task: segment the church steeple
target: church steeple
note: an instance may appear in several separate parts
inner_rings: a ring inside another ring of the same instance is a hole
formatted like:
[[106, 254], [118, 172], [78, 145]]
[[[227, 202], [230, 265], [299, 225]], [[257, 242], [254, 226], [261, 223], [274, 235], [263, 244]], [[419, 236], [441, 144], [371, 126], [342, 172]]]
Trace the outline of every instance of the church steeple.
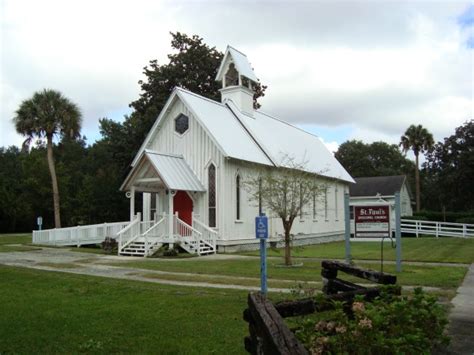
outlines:
[[228, 46], [218, 71], [216, 78], [216, 80], [222, 82], [221, 95], [221, 100], [223, 103], [230, 99], [241, 111], [251, 115], [253, 114], [253, 97], [254, 93], [253, 84], [259, 81], [258, 80], [245, 54], [244, 54], [230, 46]]

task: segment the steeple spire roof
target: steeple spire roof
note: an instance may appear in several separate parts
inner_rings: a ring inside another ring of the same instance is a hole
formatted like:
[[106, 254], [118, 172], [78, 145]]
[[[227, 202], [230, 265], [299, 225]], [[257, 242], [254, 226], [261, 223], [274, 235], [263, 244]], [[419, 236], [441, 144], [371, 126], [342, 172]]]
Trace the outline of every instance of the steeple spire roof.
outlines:
[[246, 55], [231, 46], [227, 46], [223, 59], [221, 62], [216, 78], [217, 81], [221, 81], [225, 74], [225, 70], [229, 61], [232, 61], [240, 75], [245, 77], [255, 82], [258, 82], [258, 78], [257, 78], [249, 61], [248, 60]]

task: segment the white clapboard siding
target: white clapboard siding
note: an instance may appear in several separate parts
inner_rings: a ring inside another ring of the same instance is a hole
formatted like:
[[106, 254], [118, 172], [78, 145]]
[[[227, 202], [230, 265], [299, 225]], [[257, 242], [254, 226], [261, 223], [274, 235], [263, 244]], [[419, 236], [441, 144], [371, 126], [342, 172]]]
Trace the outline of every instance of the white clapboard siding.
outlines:
[[[236, 220], [236, 184], [235, 180], [238, 173], [243, 181], [251, 175], [256, 174], [257, 167], [252, 164], [234, 160], [229, 160], [225, 162], [225, 184], [223, 193], [225, 202], [225, 223], [223, 227], [222, 232], [226, 239], [233, 240], [254, 238], [255, 234], [254, 220], [258, 213], [258, 207], [256, 202], [249, 201], [249, 196], [243, 185], [241, 189], [241, 216], [240, 221]], [[313, 220], [312, 203], [304, 207], [304, 214], [302, 219], [296, 217], [292, 230], [292, 234], [313, 235], [340, 233], [344, 233], [344, 191], [347, 191], [347, 186], [339, 181], [324, 179], [320, 183], [328, 185], [328, 213], [326, 219], [324, 212], [324, 196], [320, 196], [316, 204], [317, 210], [317, 217]], [[279, 234], [283, 234], [283, 229], [281, 219], [275, 217], [270, 219], [270, 235], [274, 237]], [[338, 189], [337, 200], [337, 204], [336, 201], [335, 192], [336, 184]], [[336, 204], [338, 210], [336, 219]]]
[[[188, 164], [204, 186], [207, 191], [208, 184], [207, 173], [207, 168], [212, 161], [216, 167], [217, 181], [217, 223], [218, 227], [222, 225], [224, 216], [220, 207], [224, 202], [222, 194], [224, 180], [222, 174], [222, 166], [224, 161], [224, 157], [213, 141], [185, 105], [178, 98], [171, 106], [169, 111], [163, 119], [160, 127], [157, 133], [146, 148], [162, 153], [166, 153], [182, 155]], [[192, 195], [194, 203], [194, 211], [201, 221], [208, 222], [207, 205], [207, 193], [197, 193]], [[189, 117], [189, 128], [182, 136], [175, 132], [174, 119], [181, 113]], [[167, 207], [167, 195], [161, 194], [160, 199], [162, 210]]]

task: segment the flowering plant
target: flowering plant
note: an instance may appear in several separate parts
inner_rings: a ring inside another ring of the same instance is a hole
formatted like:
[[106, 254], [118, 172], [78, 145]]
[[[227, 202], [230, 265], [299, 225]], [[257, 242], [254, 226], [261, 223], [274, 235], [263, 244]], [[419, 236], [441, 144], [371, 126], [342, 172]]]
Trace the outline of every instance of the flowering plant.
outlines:
[[312, 317], [301, 318], [297, 323], [296, 335], [305, 345], [311, 354], [417, 354], [430, 353], [432, 348], [441, 344], [447, 344], [449, 340], [444, 333], [444, 329], [447, 323], [446, 312], [444, 308], [438, 304], [435, 297], [428, 295], [419, 288], [410, 296], [396, 296], [387, 292], [382, 292], [381, 296], [370, 302], [366, 302], [360, 297], [355, 299], [351, 306], [340, 302], [335, 302], [333, 311], [316, 314]]

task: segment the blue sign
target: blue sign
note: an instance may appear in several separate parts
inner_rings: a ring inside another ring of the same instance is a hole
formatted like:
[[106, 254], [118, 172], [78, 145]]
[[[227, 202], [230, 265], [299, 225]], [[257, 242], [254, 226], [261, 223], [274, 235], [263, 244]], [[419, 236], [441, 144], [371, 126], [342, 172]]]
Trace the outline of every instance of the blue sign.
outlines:
[[260, 214], [262, 215], [256, 217], [255, 222], [256, 238], [259, 239], [268, 239], [268, 219], [264, 214]]
[[267, 281], [266, 268], [267, 270], [266, 263], [266, 239], [268, 239], [268, 219], [264, 213], [260, 213], [260, 216], [256, 217], [255, 222], [256, 238], [260, 240], [260, 257], [261, 265], [260, 263], [261, 285], [261, 293], [266, 296], [267, 292]]

